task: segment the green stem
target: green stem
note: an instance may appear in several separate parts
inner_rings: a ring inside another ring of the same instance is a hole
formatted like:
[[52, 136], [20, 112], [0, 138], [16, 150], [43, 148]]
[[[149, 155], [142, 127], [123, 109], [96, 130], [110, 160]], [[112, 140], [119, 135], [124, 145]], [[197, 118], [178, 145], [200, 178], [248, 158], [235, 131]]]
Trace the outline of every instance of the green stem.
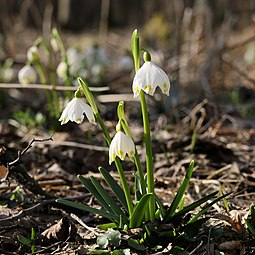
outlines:
[[[129, 187], [126, 179], [125, 174], [120, 161], [116, 156], [115, 160], [115, 164], [118, 172], [125, 196], [127, 203], [128, 207], [129, 215], [131, 215], [133, 211], [133, 205]], [[107, 129], [99, 113], [97, 112], [98, 113], [94, 113], [97, 120], [102, 129], [103, 132], [108, 145], [110, 145], [111, 141], [111, 138]]]
[[[146, 194], [146, 184], [144, 179], [144, 175], [141, 164], [140, 159], [136, 148], [135, 146], [135, 151], [134, 160], [137, 170], [140, 181], [141, 186], [142, 190], [142, 195]], [[122, 126], [126, 134], [132, 138], [132, 134], [128, 126], [123, 119], [121, 122], [121, 126]]]
[[[38, 60], [35, 62], [36, 68], [42, 85], [43, 84], [47, 84], [47, 80], [46, 78], [45, 71], [40, 60]], [[54, 117], [55, 113], [53, 104], [52, 103], [52, 98], [50, 92], [47, 90], [45, 91], [48, 104], [50, 115], [52, 117]]]
[[[149, 118], [148, 114], [146, 101], [144, 92], [141, 89], [140, 94], [140, 98], [142, 111], [143, 121], [144, 131], [144, 135], [146, 151], [146, 161], [147, 181], [148, 193], [153, 193], [154, 195], [154, 175], [153, 162], [152, 157], [153, 159], [151, 142], [150, 131]], [[155, 197], [152, 197], [149, 204], [149, 208], [150, 220], [154, 220], [155, 218]]]

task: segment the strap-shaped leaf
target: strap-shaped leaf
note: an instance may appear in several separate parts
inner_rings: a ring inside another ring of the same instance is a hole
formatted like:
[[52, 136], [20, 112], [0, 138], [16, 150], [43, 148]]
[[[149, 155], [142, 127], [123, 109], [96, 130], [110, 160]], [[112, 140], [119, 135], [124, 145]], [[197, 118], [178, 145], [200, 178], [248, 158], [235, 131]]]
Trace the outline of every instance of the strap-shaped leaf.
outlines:
[[194, 161], [192, 160], [189, 165], [186, 175], [174, 199], [166, 213], [164, 221], [168, 221], [173, 215], [177, 208], [180, 202], [181, 201], [186, 189], [187, 189], [189, 183], [193, 172], [194, 166]]
[[212, 205], [216, 203], [225, 197], [231, 194], [233, 192], [228, 193], [223, 195], [222, 195], [214, 200], [210, 203], [204, 206], [200, 212], [198, 213], [193, 217], [192, 218], [188, 223], [188, 224], [191, 223], [195, 222], [199, 217], [200, 217], [207, 211], [212, 207]]
[[251, 223], [249, 220], [245, 219], [245, 222], [252, 235], [255, 236], [255, 228]]
[[134, 174], [134, 183], [135, 195], [136, 201], [140, 200], [142, 196], [142, 190], [141, 186], [140, 179], [137, 172]]
[[114, 211], [112, 209], [106, 202], [94, 186], [90, 179], [89, 180], [85, 178], [81, 175], [77, 175], [78, 179], [81, 181], [84, 186], [97, 200], [105, 209], [107, 211], [114, 214]]
[[103, 187], [95, 177], [91, 176], [90, 178], [94, 186], [97, 190], [106, 203], [109, 205], [114, 213], [119, 216], [121, 215], [123, 220], [126, 221], [127, 221], [127, 217], [126, 216], [115, 201], [114, 200]]
[[251, 221], [251, 223], [253, 226], [255, 230], [255, 209], [253, 204], [251, 204], [250, 207]]
[[189, 205], [185, 207], [181, 210], [175, 214], [170, 218], [167, 221], [164, 217], [164, 223], [168, 222], [169, 221], [173, 222], [176, 219], [183, 216], [187, 213], [193, 210], [202, 204], [211, 199], [215, 197], [218, 192], [219, 191], [216, 191], [200, 199]]
[[132, 215], [130, 216], [130, 220], [129, 227], [131, 228], [135, 227], [139, 227], [141, 224], [145, 214], [146, 210], [148, 210], [148, 204], [150, 200], [154, 195], [153, 193], [149, 193], [142, 196], [142, 197], [137, 203], [134, 208]]
[[97, 214], [103, 217], [113, 221], [117, 221], [119, 220], [117, 216], [111, 213], [109, 213], [103, 210], [101, 210], [94, 208], [90, 207], [90, 206], [78, 204], [78, 203], [63, 199], [59, 198], [60, 199], [56, 199], [56, 202], [72, 207], [85, 211], [92, 213]]
[[103, 176], [105, 180], [117, 198], [123, 206], [128, 213], [128, 209], [124, 193], [123, 191], [119, 185], [116, 181], [110, 174], [107, 170], [102, 167], [99, 167], [99, 170], [100, 172]]

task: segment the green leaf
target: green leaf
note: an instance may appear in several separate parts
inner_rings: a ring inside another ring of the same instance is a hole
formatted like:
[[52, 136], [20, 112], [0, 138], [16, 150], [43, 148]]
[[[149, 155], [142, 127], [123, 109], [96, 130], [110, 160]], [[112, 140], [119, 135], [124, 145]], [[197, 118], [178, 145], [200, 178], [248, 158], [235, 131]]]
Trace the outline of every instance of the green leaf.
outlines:
[[96, 250], [88, 252], [88, 254], [99, 255], [103, 254], [106, 255], [111, 255], [111, 253], [107, 250]]
[[165, 216], [165, 212], [164, 207], [161, 201], [157, 195], [155, 195], [156, 203], [158, 207], [158, 209], [156, 213], [157, 214], [157, 218], [159, 217], [163, 217]]
[[119, 218], [115, 215], [111, 213], [107, 212], [106, 211], [97, 209], [86, 205], [82, 205], [75, 202], [74, 202], [59, 198], [60, 199], [56, 199], [56, 202], [61, 203], [65, 205], [73, 207], [78, 209], [83, 210], [88, 212], [97, 214], [105, 218], [109, 219], [113, 221], [118, 221]]
[[109, 239], [107, 234], [104, 234], [97, 237], [97, 243], [101, 249], [104, 249], [108, 247], [109, 243]]
[[137, 203], [134, 208], [132, 215], [130, 217], [129, 227], [131, 228], [135, 227], [139, 227], [141, 224], [145, 214], [146, 210], [148, 210], [148, 204], [150, 200], [154, 195], [153, 193], [149, 193], [144, 195], [143, 195], [141, 199]]
[[202, 216], [205, 212], [209, 210], [212, 206], [214, 204], [221, 200], [223, 198], [227, 196], [233, 192], [231, 192], [223, 195], [222, 195], [214, 200], [210, 203], [203, 207], [203, 209], [192, 218], [188, 223], [188, 224], [191, 223], [195, 222], [198, 218]]
[[22, 235], [18, 235], [17, 237], [19, 241], [20, 242], [25, 245], [29, 245], [31, 242], [32, 241], [28, 238]]
[[144, 245], [140, 244], [137, 240], [130, 238], [128, 240], [128, 246], [132, 248], [140, 251], [144, 251], [146, 248]]
[[251, 221], [251, 223], [255, 229], [255, 209], [252, 203], [250, 206]]
[[110, 207], [115, 214], [119, 216], [121, 215], [122, 219], [127, 222], [128, 220], [126, 216], [114, 200], [103, 187], [95, 177], [91, 176], [90, 178], [92, 183], [99, 193], [104, 200]]
[[101, 224], [96, 227], [99, 229], [104, 230], [113, 229], [119, 227], [115, 224], [117, 223], [112, 222], [111, 223]]
[[130, 255], [130, 249], [123, 249], [119, 250], [115, 250], [110, 254], [113, 255]]
[[117, 198], [123, 206], [128, 213], [128, 211], [127, 203], [125, 197], [125, 196], [123, 191], [119, 185], [106, 169], [102, 168], [104, 167], [99, 167], [99, 170], [100, 172], [103, 176], [105, 180], [116, 196]]
[[251, 224], [249, 220], [245, 219], [245, 222], [252, 235], [255, 236], [255, 227]]
[[187, 188], [191, 178], [193, 172], [194, 166], [194, 162], [193, 159], [190, 163], [185, 177], [171, 205], [166, 213], [165, 217], [164, 218], [164, 222], [168, 221], [173, 215], [175, 212], [179, 204], [183, 197], [184, 193]]
[[108, 233], [107, 234], [109, 240], [111, 245], [115, 246], [113, 247], [118, 247], [120, 245], [121, 241], [121, 234], [120, 232], [115, 230], [109, 229]]
[[[91, 181], [91, 180], [86, 179], [81, 175], [77, 175], [78, 179], [81, 181], [84, 186], [97, 200], [105, 209], [107, 211], [110, 213], [114, 213], [114, 212], [110, 206], [107, 203], [98, 191], [94, 185]], [[108, 192], [106, 191], [105, 191], [106, 193]]]
[[202, 204], [211, 199], [215, 197], [218, 192], [219, 191], [216, 191], [202, 198], [197, 201], [196, 201], [190, 205], [189, 205], [185, 207], [180, 211], [173, 215], [168, 221], [170, 220], [173, 221], [177, 218], [180, 217], [193, 210]]
[[141, 186], [140, 179], [137, 172], [134, 174], [134, 181], [135, 197], [136, 201], [140, 200], [142, 196], [142, 191]]

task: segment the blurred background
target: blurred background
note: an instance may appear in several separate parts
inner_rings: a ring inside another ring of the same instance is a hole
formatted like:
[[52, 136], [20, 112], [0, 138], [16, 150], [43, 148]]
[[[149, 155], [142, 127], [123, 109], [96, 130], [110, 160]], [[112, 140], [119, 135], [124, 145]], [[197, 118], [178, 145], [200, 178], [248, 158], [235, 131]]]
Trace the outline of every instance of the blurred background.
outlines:
[[[100, 47], [103, 51], [100, 66], [92, 67], [90, 71], [86, 68], [74, 73], [74, 77], [82, 74], [91, 84], [97, 86], [109, 86], [111, 90], [117, 93], [130, 93], [130, 85], [132, 81], [132, 60], [130, 52], [130, 37], [133, 30], [138, 27], [142, 42], [142, 46], [150, 50], [153, 60], [168, 73], [172, 81], [171, 102], [166, 101], [161, 109], [168, 112], [172, 104], [185, 104], [198, 101], [204, 98], [230, 103], [232, 106], [239, 103], [249, 103], [254, 101], [255, 74], [254, 66], [255, 62], [255, 2], [251, 0], [242, 1], [236, 0], [142, 0], [138, 1], [134, 0], [121, 1], [115, 0], [51, 0], [0, 0], [0, 59], [2, 68], [7, 59], [11, 59], [14, 70], [14, 74], [11, 78], [2, 76], [2, 82], [18, 82], [17, 73], [26, 62], [26, 51], [39, 36], [50, 41], [52, 28], [57, 28], [67, 51], [70, 48], [75, 49], [76, 53], [88, 52], [90, 47]], [[249, 114], [254, 111], [253, 106], [248, 109]], [[57, 83], [61, 85], [61, 79]]]

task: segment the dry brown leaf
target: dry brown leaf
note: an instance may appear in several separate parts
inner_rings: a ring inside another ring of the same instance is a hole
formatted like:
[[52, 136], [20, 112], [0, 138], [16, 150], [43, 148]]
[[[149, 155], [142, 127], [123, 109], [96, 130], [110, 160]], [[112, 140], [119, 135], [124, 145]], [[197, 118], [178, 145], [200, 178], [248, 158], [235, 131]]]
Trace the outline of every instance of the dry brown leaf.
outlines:
[[7, 175], [8, 174], [8, 170], [4, 165], [0, 165], [0, 180], [4, 179]]
[[227, 251], [240, 250], [242, 245], [241, 241], [235, 240], [237, 241], [233, 240], [235, 241], [227, 241], [220, 244], [219, 245], [219, 249], [223, 251]]
[[66, 218], [64, 217], [55, 224], [51, 226], [51, 227], [47, 229], [41, 234], [42, 238], [42, 241], [48, 243], [54, 243], [58, 241], [65, 241], [69, 239], [74, 237], [76, 235], [77, 231], [76, 227]]

